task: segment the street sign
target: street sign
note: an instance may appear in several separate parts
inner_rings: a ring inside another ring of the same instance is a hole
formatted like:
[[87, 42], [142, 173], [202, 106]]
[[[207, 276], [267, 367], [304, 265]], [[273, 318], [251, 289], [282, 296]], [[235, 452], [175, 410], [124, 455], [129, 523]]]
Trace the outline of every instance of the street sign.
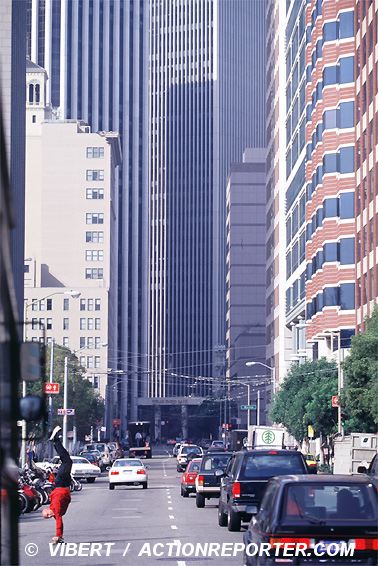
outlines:
[[242, 405], [240, 406], [240, 410], [244, 410], [242, 411], [249, 410], [256, 410], [256, 404], [252, 404], [250, 405]]
[[59, 394], [60, 390], [60, 386], [59, 383], [50, 383], [50, 382], [44, 384], [44, 393], [47, 394]]
[[62, 408], [58, 408], [57, 410], [57, 414], [61, 416], [68, 415], [66, 416], [71, 416], [75, 415], [75, 409], [66, 409], [66, 410]]
[[312, 426], [310, 425], [308, 425], [308, 437], [310, 438], [314, 438], [314, 430]]
[[332, 408], [336, 408], [339, 407], [339, 399], [338, 395], [333, 395], [331, 398]]

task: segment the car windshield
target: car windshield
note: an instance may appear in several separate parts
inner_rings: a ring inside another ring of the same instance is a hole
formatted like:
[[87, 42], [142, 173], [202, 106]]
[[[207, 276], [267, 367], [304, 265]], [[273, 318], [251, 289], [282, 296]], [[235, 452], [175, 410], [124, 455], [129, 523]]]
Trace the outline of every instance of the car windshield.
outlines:
[[281, 454], [272, 452], [274, 453], [266, 453], [252, 454], [244, 459], [241, 470], [241, 478], [247, 479], [258, 478], [269, 478], [278, 475], [297, 474], [301, 474], [305, 473], [304, 465], [300, 454], [296, 453]]
[[223, 447], [224, 445], [223, 441], [213, 441], [212, 444], [212, 446], [218, 446]]
[[197, 453], [201, 453], [201, 449], [197, 446], [187, 446], [182, 448], [181, 454]]
[[143, 463], [139, 460], [131, 459], [123, 459], [121, 460], [116, 460], [113, 465], [115, 467], [143, 467]]
[[373, 487], [365, 484], [327, 483], [313, 483], [299, 484], [287, 486], [285, 491], [282, 520], [288, 522], [308, 520], [309, 523], [340, 521], [345, 521], [357, 524], [362, 521], [378, 521], [376, 494]]
[[204, 457], [202, 465], [202, 471], [215, 471], [216, 469], [220, 469], [225, 470], [230, 458], [229, 454], [220, 455], [216, 454], [218, 455], [206, 456]]
[[88, 464], [90, 463], [86, 458], [82, 458], [74, 457], [76, 458], [72, 458], [73, 464]]
[[187, 471], [190, 472], [198, 472], [200, 468], [200, 462], [191, 461], [188, 466]]

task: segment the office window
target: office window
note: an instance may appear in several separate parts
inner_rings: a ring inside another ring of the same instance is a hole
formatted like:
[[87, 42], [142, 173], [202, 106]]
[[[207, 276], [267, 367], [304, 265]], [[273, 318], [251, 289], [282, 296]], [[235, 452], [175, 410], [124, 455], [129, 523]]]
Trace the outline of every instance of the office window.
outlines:
[[50, 298], [51, 299], [46, 299], [46, 310], [52, 310], [52, 299]]
[[354, 11], [348, 11], [340, 13], [339, 18], [339, 39], [354, 37]]
[[349, 128], [354, 127], [354, 101], [350, 101], [346, 102], [341, 102], [338, 111], [338, 127], [343, 128]]
[[339, 245], [340, 253], [340, 264], [344, 265], [355, 264], [355, 237], [350, 238], [342, 238]]
[[86, 157], [89, 158], [104, 158], [104, 148], [102, 147], [87, 147], [86, 150]]
[[86, 216], [86, 224], [103, 224], [104, 222], [104, 214], [102, 213], [87, 213]]
[[93, 330], [94, 328], [94, 322], [93, 318], [88, 318], [87, 321], [87, 329], [89, 330]]
[[325, 42], [330, 41], [336, 40], [337, 38], [337, 23], [336, 21], [332, 21], [330, 22], [326, 22], [323, 26], [323, 38]]
[[63, 330], [69, 330], [69, 318], [63, 318]]
[[349, 146], [340, 148], [339, 153], [339, 173], [354, 173], [354, 146]]
[[101, 330], [101, 319], [99, 318], [95, 318], [95, 330]]
[[91, 232], [86, 232], [86, 242], [89, 243], [103, 243], [104, 241], [104, 232], [100, 231], [95, 231]]
[[340, 306], [341, 310], [353, 310], [355, 307], [355, 283], [345, 283], [340, 285]]
[[52, 328], [52, 318], [47, 318], [46, 321], [46, 328], [47, 330], [51, 330]]
[[84, 356], [80, 356], [80, 365], [85, 368], [86, 366], [86, 357]]
[[86, 330], [86, 318], [80, 318], [80, 330]]
[[87, 366], [85, 367], [89, 368], [93, 368], [94, 366], [94, 361], [93, 356], [87, 356], [87, 361], [86, 359]]
[[89, 349], [93, 349], [94, 345], [94, 342], [93, 337], [88, 337], [87, 340], [87, 348]]
[[324, 261], [327, 262], [334, 262], [338, 261], [338, 246], [337, 242], [328, 242], [324, 244]]
[[338, 199], [336, 198], [328, 198], [323, 201], [323, 212], [324, 218], [328, 218], [337, 217], [338, 215]]
[[93, 388], [98, 389], [99, 387], [99, 377], [97, 376], [93, 376]]
[[339, 202], [340, 218], [345, 219], [354, 218], [354, 192], [346, 192], [340, 194]]
[[303, 272], [300, 277], [300, 299], [306, 298], [305, 297], [305, 284], [306, 272]]
[[86, 340], [85, 337], [80, 337], [80, 349], [85, 348], [86, 344]]
[[34, 311], [38, 311], [39, 309], [39, 302], [38, 300], [34, 300], [31, 304], [32, 310]]
[[104, 257], [104, 253], [103, 250], [86, 250], [86, 261], [103, 261]]
[[301, 232], [303, 233], [300, 236], [300, 244], [299, 248], [300, 258], [299, 257], [300, 261], [301, 262], [305, 260], [305, 247], [306, 241], [305, 232]]
[[39, 309], [40, 311], [44, 311], [46, 310], [46, 306], [45, 301], [44, 299], [39, 301]]
[[89, 311], [93, 311], [94, 309], [93, 310], [94, 304], [94, 300], [92, 299], [88, 299], [87, 306], [87, 310]]
[[32, 329], [34, 330], [39, 329], [39, 325], [38, 318], [32, 318]]
[[87, 170], [86, 173], [86, 180], [89, 181], [103, 181], [104, 179], [104, 170]]
[[335, 153], [329, 153], [324, 155], [323, 160], [323, 165], [324, 173], [326, 173], [324, 174], [337, 172], [337, 154]]
[[326, 287], [323, 292], [324, 302], [324, 306], [337, 306], [338, 304], [338, 288], [336, 287]]
[[63, 346], [68, 348], [69, 346], [69, 338], [67, 337], [63, 337]]
[[103, 269], [101, 268], [89, 268], [85, 270], [85, 275], [86, 279], [103, 279]]
[[305, 208], [306, 204], [305, 195], [303, 194], [300, 200], [299, 207], [299, 225], [301, 226], [305, 221]]
[[95, 349], [99, 349], [101, 346], [101, 338], [99, 337], [95, 337]]
[[337, 79], [337, 67], [335, 66], [329, 66], [324, 68], [323, 73], [323, 84], [324, 86], [336, 84], [338, 82]]
[[63, 310], [68, 311], [69, 309], [69, 300], [68, 298], [64, 298], [63, 301]]
[[100, 368], [100, 364], [101, 360], [100, 356], [95, 356], [94, 363], [95, 361], [95, 368]]
[[86, 309], [86, 299], [80, 299], [80, 311], [85, 311]]
[[87, 188], [86, 191], [86, 199], [88, 199], [99, 200], [104, 199], [104, 189], [99, 189]]
[[335, 107], [334, 109], [326, 110], [323, 114], [323, 119], [324, 129], [335, 129], [337, 126], [337, 110]]
[[340, 59], [339, 64], [339, 82], [342, 84], [354, 82], [354, 55], [349, 57], [344, 57]]
[[97, 311], [101, 310], [101, 299], [97, 298], [99, 299], [95, 299], [95, 310]]

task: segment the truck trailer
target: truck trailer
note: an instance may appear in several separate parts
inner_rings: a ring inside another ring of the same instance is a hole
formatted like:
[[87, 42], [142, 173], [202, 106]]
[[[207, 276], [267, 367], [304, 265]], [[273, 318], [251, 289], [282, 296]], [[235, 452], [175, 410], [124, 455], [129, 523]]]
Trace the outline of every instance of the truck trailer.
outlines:
[[152, 451], [150, 437], [150, 421], [137, 421], [135, 422], [129, 422], [128, 425], [129, 451], [129, 457], [144, 457], [149, 459], [152, 458]]

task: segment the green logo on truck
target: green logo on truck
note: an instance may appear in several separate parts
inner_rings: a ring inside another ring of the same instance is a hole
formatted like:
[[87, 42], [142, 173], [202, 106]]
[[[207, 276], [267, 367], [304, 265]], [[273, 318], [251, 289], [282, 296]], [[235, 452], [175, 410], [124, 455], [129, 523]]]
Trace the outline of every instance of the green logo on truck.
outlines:
[[269, 430], [266, 430], [262, 435], [262, 441], [266, 444], [273, 444], [275, 439], [275, 435], [273, 431]]

